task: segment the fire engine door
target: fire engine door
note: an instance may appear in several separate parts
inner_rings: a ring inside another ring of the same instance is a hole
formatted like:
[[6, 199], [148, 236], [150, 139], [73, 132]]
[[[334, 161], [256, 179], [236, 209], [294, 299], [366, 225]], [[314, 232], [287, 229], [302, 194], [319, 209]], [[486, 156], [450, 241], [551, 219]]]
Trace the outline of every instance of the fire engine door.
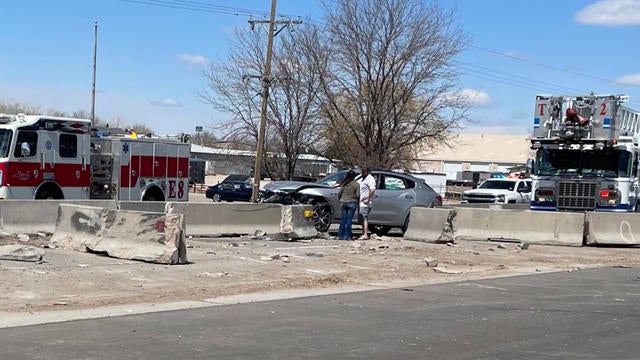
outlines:
[[56, 160], [56, 154], [58, 147], [58, 141], [57, 137], [58, 133], [54, 132], [43, 131], [39, 133], [39, 141], [40, 147], [39, 151], [40, 155], [40, 166], [43, 172], [43, 179], [53, 178], [53, 171], [55, 166]]

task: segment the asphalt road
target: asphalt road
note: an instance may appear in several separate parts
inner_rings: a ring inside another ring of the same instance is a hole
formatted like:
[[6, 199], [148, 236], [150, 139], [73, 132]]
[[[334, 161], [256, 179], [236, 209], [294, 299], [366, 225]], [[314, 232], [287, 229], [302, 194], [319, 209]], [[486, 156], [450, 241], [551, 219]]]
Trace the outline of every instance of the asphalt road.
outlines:
[[609, 268], [434, 285], [414, 288], [355, 293], [147, 314], [12, 328], [0, 329], [0, 359], [29, 359], [330, 359], [347, 358], [384, 359], [639, 359], [640, 351], [636, 342], [640, 337], [640, 269]]

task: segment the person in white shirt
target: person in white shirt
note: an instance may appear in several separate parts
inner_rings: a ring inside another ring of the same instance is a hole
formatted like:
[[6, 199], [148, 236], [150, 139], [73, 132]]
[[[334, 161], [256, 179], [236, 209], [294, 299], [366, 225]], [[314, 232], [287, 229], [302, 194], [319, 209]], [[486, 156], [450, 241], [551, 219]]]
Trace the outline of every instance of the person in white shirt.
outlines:
[[370, 169], [366, 166], [361, 167], [361, 176], [358, 182], [360, 185], [360, 193], [359, 214], [362, 218], [363, 235], [358, 240], [368, 240], [368, 217], [371, 210], [373, 197], [376, 187], [376, 182], [374, 177], [370, 173]]

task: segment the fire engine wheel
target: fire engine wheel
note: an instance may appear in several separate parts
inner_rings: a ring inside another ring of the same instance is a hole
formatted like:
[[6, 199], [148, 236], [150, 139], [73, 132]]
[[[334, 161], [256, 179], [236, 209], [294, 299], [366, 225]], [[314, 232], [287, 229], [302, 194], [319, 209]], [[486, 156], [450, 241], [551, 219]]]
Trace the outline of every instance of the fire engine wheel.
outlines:
[[57, 189], [49, 188], [47, 189], [43, 189], [39, 191], [35, 198], [36, 199], [40, 200], [55, 199], [63, 199], [63, 195], [60, 189]]
[[142, 201], [165, 201], [164, 198], [162, 191], [159, 188], [153, 187], [146, 191]]

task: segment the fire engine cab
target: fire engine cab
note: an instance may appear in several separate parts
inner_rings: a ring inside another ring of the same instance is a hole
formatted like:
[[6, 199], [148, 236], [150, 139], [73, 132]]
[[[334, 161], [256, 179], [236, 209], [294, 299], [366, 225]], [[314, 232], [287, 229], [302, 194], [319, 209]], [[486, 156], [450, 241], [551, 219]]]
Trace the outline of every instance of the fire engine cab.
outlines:
[[629, 98], [624, 95], [592, 95], [568, 96], [540, 95], [536, 97], [533, 135], [531, 139], [531, 146], [536, 152], [532, 175], [533, 188], [530, 206], [532, 210], [569, 211], [600, 211], [619, 212], [640, 211], [639, 156], [640, 112], [622, 105]]
[[109, 199], [135, 201], [188, 201], [188, 184], [190, 145], [173, 140], [142, 137], [122, 131], [107, 128], [99, 130], [91, 127], [91, 120], [40, 115], [10, 115], [0, 114], [0, 199]]

